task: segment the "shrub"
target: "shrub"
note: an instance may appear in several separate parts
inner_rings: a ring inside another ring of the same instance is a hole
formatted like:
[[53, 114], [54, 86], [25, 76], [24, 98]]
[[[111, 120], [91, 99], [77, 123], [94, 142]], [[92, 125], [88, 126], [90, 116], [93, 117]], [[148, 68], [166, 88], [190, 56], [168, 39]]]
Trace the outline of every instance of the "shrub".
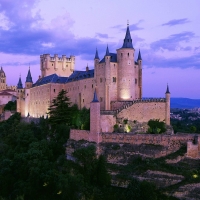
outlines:
[[159, 119], [154, 120], [152, 119], [148, 121], [148, 125], [149, 127], [148, 132], [154, 134], [158, 134], [162, 133], [166, 131], [165, 123], [162, 121], [160, 123]]

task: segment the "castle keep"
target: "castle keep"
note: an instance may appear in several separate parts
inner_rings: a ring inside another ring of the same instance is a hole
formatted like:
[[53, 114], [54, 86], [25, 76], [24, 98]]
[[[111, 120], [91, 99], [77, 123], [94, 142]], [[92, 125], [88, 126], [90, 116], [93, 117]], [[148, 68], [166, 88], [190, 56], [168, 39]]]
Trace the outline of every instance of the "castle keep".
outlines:
[[23, 87], [20, 76], [17, 88], [17, 94], [18, 98], [17, 103], [17, 111], [21, 113], [22, 117], [31, 116], [29, 117], [37, 118], [42, 116], [47, 117], [48, 108], [53, 100], [62, 89], [66, 90], [72, 103], [77, 104], [79, 108], [90, 108], [91, 116], [91, 123], [90, 131], [80, 131], [73, 135], [74, 139], [86, 139], [91, 141], [100, 142], [101, 138], [100, 136], [102, 132], [113, 132], [113, 126], [124, 119], [141, 122], [146, 122], [152, 119], [159, 119], [169, 125], [170, 123], [170, 94], [168, 85], [165, 98], [159, 99], [142, 99], [142, 58], [140, 50], [136, 57], [129, 28], [129, 26], [127, 26], [125, 37], [121, 48], [117, 49], [115, 54], [110, 52], [107, 45], [105, 56], [100, 60], [97, 49], [96, 51], [94, 61], [94, 69], [90, 69], [87, 66], [85, 71], [78, 71], [74, 69], [75, 63], [75, 56], [70, 56], [68, 59], [64, 54], [60, 58], [56, 53], [53, 58], [48, 54], [40, 55], [40, 63], [41, 75], [37, 81], [33, 84], [30, 69], [26, 78], [25, 87]]

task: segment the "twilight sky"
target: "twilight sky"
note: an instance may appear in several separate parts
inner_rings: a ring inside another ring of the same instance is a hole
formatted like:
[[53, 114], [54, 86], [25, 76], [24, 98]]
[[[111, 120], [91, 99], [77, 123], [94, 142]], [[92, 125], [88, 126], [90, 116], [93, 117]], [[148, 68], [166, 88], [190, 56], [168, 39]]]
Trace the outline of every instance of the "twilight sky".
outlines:
[[131, 0], [119, 0], [115, 1], [109, 0], [21, 0], [0, 0], [0, 64], [6, 73], [8, 85], [17, 85], [20, 73], [24, 84], [28, 70], [29, 62], [34, 83], [40, 74], [39, 58], [40, 54], [46, 53], [70, 56], [72, 54], [76, 56], [76, 62], [75, 69], [83, 71], [88, 63], [89, 69], [93, 68], [93, 61], [96, 47], [97, 48], [101, 59], [105, 54], [106, 47], [108, 43], [110, 52], [114, 53], [122, 46], [128, 19], [134, 47], [137, 55], [140, 48], [143, 61], [143, 97], [163, 97], [168, 83], [172, 97], [179, 97], [200, 98], [200, 27], [199, 23], [200, 19], [200, 0], [194, 0], [187, 1], [179, 0], [145, 0], [141, 1]]

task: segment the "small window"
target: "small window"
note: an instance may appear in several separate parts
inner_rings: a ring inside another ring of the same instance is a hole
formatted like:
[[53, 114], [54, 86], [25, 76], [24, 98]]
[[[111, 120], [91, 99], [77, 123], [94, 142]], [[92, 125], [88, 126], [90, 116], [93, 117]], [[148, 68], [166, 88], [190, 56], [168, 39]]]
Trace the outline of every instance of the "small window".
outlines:
[[92, 83], [92, 87], [93, 89], [93, 85]]
[[83, 101], [84, 103], [84, 98]]
[[102, 96], [101, 98], [100, 96], [100, 102], [104, 101], [103, 100]]
[[102, 78], [100, 78], [100, 84], [102, 82]]
[[55, 94], [55, 90], [54, 88], [54, 92]]
[[29, 95], [27, 92], [27, 97]]
[[135, 79], [135, 84], [137, 84], [137, 79]]
[[116, 82], [116, 77], [113, 77], [113, 82]]
[[53, 64], [52, 65], [53, 67]]
[[86, 90], [86, 85], [84, 87]]
[[121, 54], [121, 58], [123, 56], [122, 52]]
[[128, 52], [128, 56], [129, 58], [129, 54]]

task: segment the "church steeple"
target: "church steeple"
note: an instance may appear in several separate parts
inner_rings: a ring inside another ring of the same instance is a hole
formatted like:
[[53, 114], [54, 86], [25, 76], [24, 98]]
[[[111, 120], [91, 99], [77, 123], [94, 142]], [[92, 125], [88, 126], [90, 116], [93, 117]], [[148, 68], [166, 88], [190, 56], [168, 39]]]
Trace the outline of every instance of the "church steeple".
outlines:
[[93, 59], [99, 59], [99, 57], [97, 49], [96, 48], [95, 58]]
[[129, 24], [127, 24], [127, 28], [125, 37], [124, 42], [122, 48], [133, 48], [131, 35], [130, 32], [129, 28]]
[[28, 72], [26, 79], [26, 82], [33, 83], [31, 74], [30, 70], [30, 66]]
[[19, 80], [17, 85], [17, 89], [23, 89], [22, 80], [21, 82], [21, 77], [20, 75]]
[[136, 60], [142, 60], [141, 54], [139, 49], [138, 59]]

